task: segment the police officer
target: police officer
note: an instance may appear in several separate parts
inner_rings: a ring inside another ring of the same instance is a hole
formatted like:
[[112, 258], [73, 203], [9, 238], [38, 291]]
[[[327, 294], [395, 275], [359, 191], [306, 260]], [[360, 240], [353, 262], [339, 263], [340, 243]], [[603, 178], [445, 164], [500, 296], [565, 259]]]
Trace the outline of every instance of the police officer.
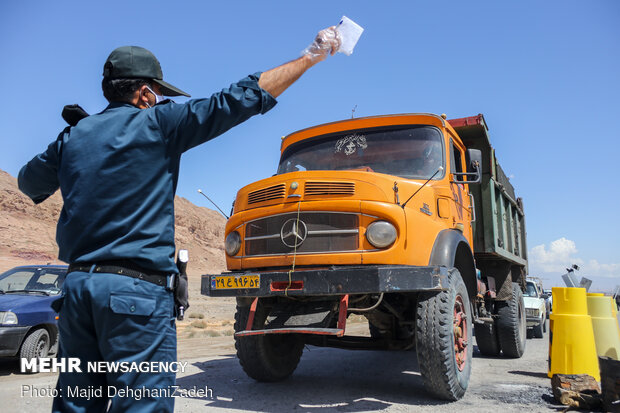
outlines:
[[[57, 226], [57, 239], [60, 259], [71, 264], [65, 281], [59, 319], [60, 357], [78, 357], [83, 373], [60, 373], [57, 386], [59, 393], [53, 404], [53, 410], [58, 412], [129, 411], [173, 411], [173, 398], [167, 397], [175, 382], [175, 373], [144, 373], [139, 371], [87, 372], [88, 362], [176, 362], [176, 334], [173, 291], [169, 288], [171, 275], [177, 272], [174, 260], [174, 199], [182, 153], [217, 136], [254, 115], [267, 113], [276, 103], [276, 98], [308, 69], [339, 49], [338, 35], [333, 27], [321, 31], [300, 58], [265, 72], [250, 75], [209, 98], [188, 100], [184, 105], [166, 101], [164, 96], [190, 95], [164, 81], [160, 64], [153, 54], [144, 48], [129, 46], [117, 48], [109, 56], [104, 66], [102, 88], [109, 105], [100, 113], [81, 119], [75, 126], [66, 128], [48, 148], [25, 165], [18, 175], [19, 188], [36, 203], [41, 203], [60, 187], [64, 202]], [[140, 399], [119, 396], [124, 389], [144, 390]], [[87, 398], [89, 390], [103, 389], [103, 397]]]

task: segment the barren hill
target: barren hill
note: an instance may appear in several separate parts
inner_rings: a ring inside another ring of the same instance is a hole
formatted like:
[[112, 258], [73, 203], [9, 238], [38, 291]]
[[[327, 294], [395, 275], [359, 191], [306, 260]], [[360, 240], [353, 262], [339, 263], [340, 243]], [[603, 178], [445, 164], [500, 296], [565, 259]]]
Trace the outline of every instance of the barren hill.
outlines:
[[[17, 179], [0, 169], [0, 271], [4, 271], [16, 265], [56, 263], [61, 263], [57, 259], [58, 249], [55, 241], [56, 223], [62, 207], [62, 198], [59, 191], [40, 205], [36, 205], [25, 195], [18, 190]], [[190, 254], [189, 273], [193, 275], [222, 270], [225, 266], [223, 246], [225, 219], [215, 211], [194, 205], [185, 198], [175, 197], [176, 247], [188, 249]]]

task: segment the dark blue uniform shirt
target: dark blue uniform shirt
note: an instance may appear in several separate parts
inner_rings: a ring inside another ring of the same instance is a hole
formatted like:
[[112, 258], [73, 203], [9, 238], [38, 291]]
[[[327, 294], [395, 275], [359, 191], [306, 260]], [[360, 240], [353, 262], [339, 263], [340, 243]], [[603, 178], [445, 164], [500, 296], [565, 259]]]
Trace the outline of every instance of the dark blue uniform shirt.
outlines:
[[66, 262], [129, 259], [146, 268], [162, 271], [176, 272], [174, 234], [174, 199], [182, 153], [221, 134], [258, 113], [264, 114], [276, 104], [276, 100], [258, 85], [259, 73], [255, 73], [206, 99], [194, 99], [182, 104], [168, 103], [141, 110], [127, 103], [113, 102], [101, 113], [84, 118], [74, 127], [66, 128], [46, 150], [34, 158], [20, 170], [18, 178], [19, 188], [36, 203], [42, 202], [60, 187], [64, 203], [58, 223], [56, 239], [59, 247], [59, 259]]

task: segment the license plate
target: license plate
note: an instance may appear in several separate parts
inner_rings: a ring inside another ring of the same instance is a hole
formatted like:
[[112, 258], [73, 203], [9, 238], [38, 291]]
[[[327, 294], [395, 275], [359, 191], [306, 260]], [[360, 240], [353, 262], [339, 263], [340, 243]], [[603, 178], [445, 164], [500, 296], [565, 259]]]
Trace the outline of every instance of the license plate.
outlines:
[[259, 275], [255, 274], [250, 275], [230, 276], [211, 276], [211, 288], [220, 290], [223, 289], [258, 289], [260, 286], [260, 279]]

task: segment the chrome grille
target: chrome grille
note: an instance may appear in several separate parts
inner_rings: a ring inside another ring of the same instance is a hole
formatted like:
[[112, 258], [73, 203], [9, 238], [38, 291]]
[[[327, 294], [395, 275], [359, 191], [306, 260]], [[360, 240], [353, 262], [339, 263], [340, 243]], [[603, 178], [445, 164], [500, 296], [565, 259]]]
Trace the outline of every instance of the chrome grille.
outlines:
[[301, 254], [309, 253], [353, 251], [358, 249], [359, 239], [359, 216], [354, 213], [318, 212], [301, 212], [298, 219], [302, 222], [299, 226], [305, 234], [300, 234], [305, 238], [295, 247], [291, 241], [297, 240], [294, 236], [285, 243], [287, 238], [283, 238], [283, 226], [288, 225], [287, 231], [289, 232], [293, 223], [297, 218], [297, 213], [282, 214], [259, 219], [247, 223], [245, 227], [245, 256], [271, 255], [296, 253]]
[[333, 182], [313, 181], [309, 181], [305, 183], [305, 196], [320, 195], [353, 195], [355, 192], [355, 184], [351, 182]]
[[284, 198], [285, 194], [285, 184], [276, 185], [251, 192], [248, 195], [248, 204], [252, 204], [281, 198]]

